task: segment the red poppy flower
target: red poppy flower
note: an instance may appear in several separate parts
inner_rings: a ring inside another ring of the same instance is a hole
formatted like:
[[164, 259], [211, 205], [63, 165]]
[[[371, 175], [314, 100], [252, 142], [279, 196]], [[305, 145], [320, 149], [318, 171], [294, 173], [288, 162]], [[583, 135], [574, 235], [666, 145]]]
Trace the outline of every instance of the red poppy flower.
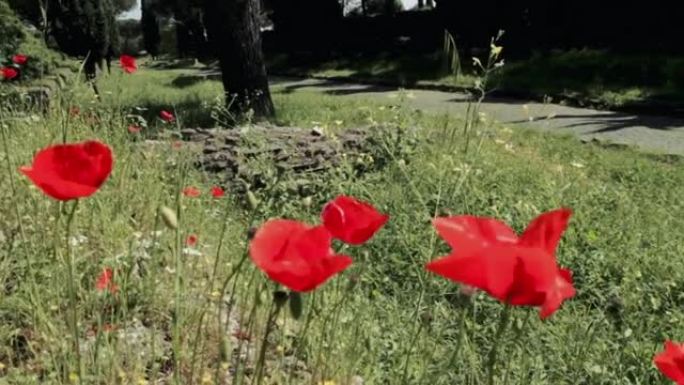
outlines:
[[555, 251], [572, 212], [567, 209], [559, 209], [541, 215], [531, 222], [520, 238], [505, 224], [494, 219], [470, 216], [459, 216], [435, 219], [434, 225], [439, 234], [453, 249], [451, 254], [428, 263], [426, 268], [430, 271], [451, 280], [483, 290], [498, 300], [512, 305], [525, 306], [539, 306], [541, 319], [549, 317], [560, 307], [563, 301], [574, 296], [575, 291], [570, 270], [559, 268], [556, 261]]
[[124, 72], [131, 74], [137, 71], [136, 59], [134, 57], [127, 55], [121, 55], [120, 58], [120, 64]]
[[27, 63], [28, 59], [29, 58], [25, 55], [21, 54], [17, 54], [12, 57], [12, 62], [18, 65], [24, 65]]
[[654, 362], [658, 369], [668, 378], [680, 385], [684, 385], [684, 344], [679, 344], [668, 340], [665, 343], [665, 350], [654, 357]]
[[275, 219], [267, 222], [258, 229], [250, 244], [250, 255], [256, 266], [267, 274], [269, 278], [289, 288], [294, 291], [305, 292], [313, 290], [338, 273], [346, 269], [352, 262], [350, 257], [342, 255], [335, 255], [331, 247], [332, 236], [323, 226], [311, 227], [303, 223], [291, 220]]
[[239, 340], [247, 341], [251, 340], [251, 336], [249, 332], [241, 329], [238, 329], [232, 333], [232, 336]]
[[325, 226], [335, 238], [339, 239], [348, 244], [357, 245], [365, 243], [369, 239], [388, 221], [389, 217], [378, 212], [374, 207], [369, 204], [347, 196], [339, 196], [324, 207], [322, 213], [322, 220]]
[[117, 328], [116, 325], [113, 325], [108, 323], [103, 325], [102, 330], [104, 332], [111, 332], [116, 331]]
[[87, 330], [86, 332], [86, 336], [90, 337], [94, 337], [98, 332], [107, 333], [116, 331], [118, 329], [116, 325], [111, 325], [113, 324], [106, 323], [105, 325], [104, 323], [100, 329], [97, 325], [94, 325]]
[[194, 198], [198, 197], [201, 195], [201, 191], [195, 187], [191, 186], [190, 186], [183, 189], [183, 195], [187, 197]]
[[128, 128], [129, 133], [136, 134], [140, 132], [142, 128], [136, 125], [129, 125]]
[[71, 106], [69, 110], [69, 115], [73, 116], [74, 117], [78, 116], [80, 113], [80, 108], [76, 106]]
[[175, 117], [174, 114], [168, 111], [164, 110], [163, 110], [161, 111], [160, 112], [160, 118], [165, 121], [165, 122], [170, 123], [175, 121]]
[[18, 70], [14, 68], [10, 67], [4, 67], [0, 69], [0, 72], [5, 80], [12, 80], [16, 78], [19, 74]]
[[112, 150], [106, 145], [96, 141], [89, 141], [81, 143], [56, 145], [48, 147], [38, 152], [34, 158], [32, 166], [22, 166], [19, 170], [47, 195], [55, 199], [65, 201], [89, 196], [95, 193], [107, 179], [111, 173], [113, 162]]
[[224, 190], [220, 187], [216, 186], [213, 186], [211, 190], [212, 197], [216, 198], [220, 198], [224, 196], [225, 194]]
[[114, 279], [114, 271], [110, 268], [105, 268], [97, 278], [96, 287], [97, 291], [103, 291], [107, 290], [114, 295], [118, 290], [118, 286], [114, 282], [113, 277]]
[[180, 149], [182, 146], [182, 142], [178, 140], [172, 142], [172, 147], [175, 149]]
[[198, 239], [197, 235], [193, 234], [190, 234], [186, 239], [186, 246], [190, 247], [194, 247], [197, 243]]

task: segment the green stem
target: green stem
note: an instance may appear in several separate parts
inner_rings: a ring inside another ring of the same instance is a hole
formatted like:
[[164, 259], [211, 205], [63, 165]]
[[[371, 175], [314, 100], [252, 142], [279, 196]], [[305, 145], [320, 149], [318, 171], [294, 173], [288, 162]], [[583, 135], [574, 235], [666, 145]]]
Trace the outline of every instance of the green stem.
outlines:
[[467, 313], [466, 309], [462, 309], [458, 327], [458, 333], [456, 337], [456, 341], [455, 347], [448, 361], [446, 367], [448, 371], [451, 368], [455, 367], [458, 356], [463, 343], [463, 339], [466, 334], [466, 329], [467, 325], [466, 321], [467, 317]]
[[511, 314], [511, 306], [505, 304], [505, 306], [501, 313], [499, 322], [496, 333], [494, 338], [493, 345], [488, 355], [487, 368], [487, 385], [494, 385], [494, 374], [497, 356], [498, 354], [498, 348], [501, 343], [502, 338], [508, 326]]
[[[261, 385], [263, 380], [263, 373], [265, 362], [265, 358], [266, 352], [268, 345], [268, 339], [272, 330], [272, 326], [279, 313], [282, 306], [276, 302], [275, 295], [270, 306], [269, 315], [267, 320], [258, 358], [256, 365], [255, 375], [256, 385]], [[254, 383], [254, 380], [251, 382]]]
[[[182, 210], [180, 187], [176, 197], [176, 213], [178, 221], [178, 225], [175, 229], [174, 254], [174, 266], [175, 270], [174, 285], [174, 306], [173, 339], [174, 367], [174, 383], [180, 384], [180, 365], [181, 359], [180, 355], [181, 351], [181, 327], [182, 319], [181, 315], [182, 311], [181, 305], [183, 281], [182, 280], [182, 264], [181, 251], [182, 247], [181, 230], [183, 221]], [[182, 163], [180, 173], [180, 186], [184, 185], [187, 174], [187, 163]]]
[[402, 380], [402, 384], [408, 384], [408, 368], [414, 345], [416, 344], [423, 329], [423, 323], [418, 321], [418, 328], [414, 334], [414, 336], [408, 348], [404, 362]]
[[70, 319], [69, 321], [71, 329], [74, 347], [74, 352], [77, 362], [77, 371], [79, 382], [81, 381], [82, 373], [79, 335], [78, 328], [78, 314], [76, 292], [74, 278], [75, 274], [74, 269], [73, 257], [70, 240], [71, 236], [71, 229], [76, 210], [78, 206], [79, 200], [75, 200], [68, 215], [66, 225], [66, 251], [65, 262], [66, 264], [68, 277], [67, 282], [67, 288], [70, 306]]

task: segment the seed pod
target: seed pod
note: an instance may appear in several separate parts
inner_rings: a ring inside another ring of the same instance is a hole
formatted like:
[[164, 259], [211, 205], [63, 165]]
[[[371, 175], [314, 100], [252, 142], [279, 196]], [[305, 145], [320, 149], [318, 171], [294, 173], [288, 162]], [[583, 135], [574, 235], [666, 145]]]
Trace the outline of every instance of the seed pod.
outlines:
[[277, 290], [273, 293], [275, 304], [279, 307], [283, 306], [287, 301], [288, 299], [288, 295], [285, 291], [281, 290]]
[[178, 225], [178, 222], [176, 214], [173, 210], [165, 206], [163, 206], [159, 209], [159, 213], [167, 227], [173, 230], [177, 229]]
[[256, 209], [258, 206], [259, 202], [258, 200], [252, 191], [247, 191], [247, 197], [249, 205], [252, 210], [256, 210]]

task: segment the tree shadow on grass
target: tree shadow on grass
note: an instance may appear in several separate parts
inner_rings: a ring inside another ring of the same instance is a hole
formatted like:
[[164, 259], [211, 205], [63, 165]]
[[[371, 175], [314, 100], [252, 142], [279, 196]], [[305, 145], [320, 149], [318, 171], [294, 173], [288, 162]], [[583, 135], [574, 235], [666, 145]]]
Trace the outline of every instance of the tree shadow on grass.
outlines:
[[[214, 127], [218, 125], [212, 116], [211, 106], [199, 99], [190, 99], [174, 105], [165, 104], [153, 102], [139, 104], [135, 106], [129, 106], [133, 114], [139, 115], [147, 121], [148, 125], [152, 131], [165, 127], [168, 128], [172, 127], [189, 128], [207, 128]], [[160, 112], [164, 110], [172, 112], [176, 118], [177, 122], [171, 123], [167, 123], [160, 118]], [[132, 108], [137, 107], [137, 109]]]
[[442, 62], [438, 53], [418, 55], [406, 53], [400, 54], [388, 52], [373, 54], [361, 54], [338, 57], [332, 55], [321, 57], [305, 54], [287, 55], [287, 61], [281, 57], [274, 57], [270, 60], [269, 73], [285, 75], [287, 74], [300, 76], [315, 73], [324, 73], [333, 75], [337, 72], [342, 71], [340, 76], [355, 79], [371, 79], [377, 81], [383, 81], [404, 87], [411, 87], [419, 81], [436, 80], [444, 76], [441, 70]]
[[221, 75], [207, 74], [188, 74], [186, 75], [180, 75], [175, 78], [171, 83], [172, 86], [179, 88], [184, 88], [189, 87], [202, 82], [216, 80], [221, 81]]
[[284, 83], [290, 83], [277, 92], [284, 94], [290, 94], [305, 88], [314, 88], [321, 89], [325, 94], [332, 95], [351, 95], [361, 93], [388, 92], [396, 90], [396, 87], [385, 86], [376, 84], [360, 84], [348, 83], [341, 81], [321, 79], [311, 79], [291, 78], [288, 80], [283, 80], [279, 82], [271, 82], [272, 86]]
[[[566, 123], [560, 123], [559, 127], [566, 128], [579, 128], [589, 126], [594, 126], [598, 127], [586, 132], [591, 134], [612, 132], [635, 127], [644, 127], [648, 129], [660, 131], [669, 131], [679, 129], [684, 130], [684, 119], [658, 116], [642, 116], [608, 112], [607, 113], [589, 114], [567, 114], [541, 118], [539, 121], [544, 120], [546, 121], [551, 120], [569, 121]], [[528, 119], [519, 121], [507, 122], [513, 124], [522, 124], [529, 123]]]
[[193, 59], [178, 59], [168, 60], [161, 59], [147, 63], [147, 67], [154, 69], [175, 69], [194, 68], [195, 60]]

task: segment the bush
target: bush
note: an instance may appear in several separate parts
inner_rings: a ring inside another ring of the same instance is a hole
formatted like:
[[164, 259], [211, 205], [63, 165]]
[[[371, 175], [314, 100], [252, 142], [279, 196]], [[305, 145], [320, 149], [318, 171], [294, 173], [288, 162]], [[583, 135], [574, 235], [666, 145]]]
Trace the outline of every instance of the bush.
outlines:
[[39, 32], [31, 33], [29, 27], [25, 26], [8, 4], [6, 0], [0, 0], [0, 65], [11, 65], [11, 59], [13, 55], [20, 53], [28, 56], [29, 60], [22, 70], [22, 80], [33, 79], [41, 77], [54, 71], [60, 64], [62, 60], [59, 54], [49, 49], [37, 34]]

